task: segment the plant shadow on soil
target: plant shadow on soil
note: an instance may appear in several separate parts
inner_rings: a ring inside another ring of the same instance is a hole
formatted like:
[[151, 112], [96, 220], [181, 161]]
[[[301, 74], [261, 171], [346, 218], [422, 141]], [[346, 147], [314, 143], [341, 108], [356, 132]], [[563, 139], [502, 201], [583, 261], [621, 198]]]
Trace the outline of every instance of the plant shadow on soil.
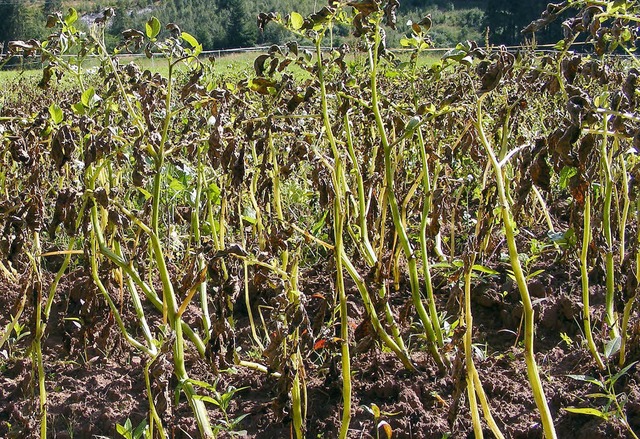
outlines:
[[[142, 359], [123, 341], [106, 304], [81, 268], [65, 275], [56, 295], [44, 347], [50, 438], [118, 437], [115, 426], [129, 419], [135, 427], [147, 416], [148, 406]], [[365, 406], [377, 405], [384, 412], [381, 418], [391, 424], [394, 438], [437, 439], [444, 437], [474, 437], [466, 395], [462, 356], [453, 355], [453, 372], [442, 377], [426, 353], [421, 353], [418, 339], [412, 347], [413, 359], [422, 372], [409, 374], [392, 354], [382, 352], [361, 324], [366, 318], [353, 290], [349, 307], [355, 330], [352, 365], [354, 388], [350, 438], [376, 438], [374, 418]], [[532, 283], [537, 317], [537, 356], [545, 390], [560, 438], [622, 438], [631, 437], [617, 418], [604, 419], [565, 412], [564, 407], [601, 407], [605, 401], [587, 397], [598, 389], [566, 376], [570, 374], [600, 375], [587, 350], [581, 345], [579, 288], [566, 274], [548, 272]], [[477, 284], [473, 290], [475, 362], [495, 418], [507, 438], [542, 438], [542, 430], [528, 383], [523, 355], [517, 340], [521, 314], [517, 289], [507, 280], [494, 275]], [[234, 368], [234, 373], [215, 374], [212, 367], [192, 352], [187, 361], [193, 378], [213, 383], [218, 376], [218, 389], [247, 387], [236, 393], [227, 413], [230, 419], [246, 414], [236, 429], [245, 431], [239, 438], [287, 438], [292, 434], [289, 402], [280, 390], [279, 379], [247, 368]], [[0, 361], [0, 438], [39, 438], [37, 383], [28, 350], [31, 338], [28, 334], [21, 339], [9, 338]], [[339, 348], [326, 345], [308, 357], [305, 380], [308, 392], [306, 438], [337, 438], [341, 412], [341, 384], [339, 366]], [[150, 372], [154, 400], [170, 438], [198, 437], [196, 425], [184, 397], [174, 404], [172, 367], [169, 354], [153, 363]], [[619, 380], [616, 391], [627, 396], [625, 410], [631, 428], [640, 432], [640, 368], [635, 366]], [[323, 306], [314, 300], [331, 285], [327, 270], [308, 270], [302, 285], [309, 315], [319, 315]], [[0, 286], [0, 308], [11, 311], [2, 314], [3, 328], [14, 314], [24, 287], [3, 280]], [[235, 311], [237, 339], [249, 332], [246, 309], [237, 304]], [[449, 306], [451, 314], [456, 314], [455, 292], [440, 288], [437, 295], [443, 307]], [[637, 331], [633, 331], [629, 362], [640, 358], [640, 342]], [[395, 304], [409, 303], [410, 293], [402, 288], [390, 298]], [[33, 317], [28, 305], [21, 319], [32, 333]], [[223, 413], [211, 406], [210, 417], [214, 425], [223, 419]], [[124, 313], [135, 323], [133, 309], [124, 308]], [[594, 288], [595, 310], [600, 291]], [[253, 296], [270, 292], [254, 289]], [[231, 437], [230, 433], [221, 433], [219, 437]], [[493, 437], [487, 427], [485, 437]]]

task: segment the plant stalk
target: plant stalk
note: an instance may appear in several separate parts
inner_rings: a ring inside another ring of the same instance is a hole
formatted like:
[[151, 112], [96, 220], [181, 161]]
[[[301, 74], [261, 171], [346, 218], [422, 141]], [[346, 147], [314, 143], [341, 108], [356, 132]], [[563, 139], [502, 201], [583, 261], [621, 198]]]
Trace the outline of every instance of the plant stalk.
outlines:
[[503, 220], [511, 267], [519, 290], [523, 306], [524, 328], [524, 352], [527, 371], [535, 402], [540, 413], [544, 434], [547, 439], [556, 439], [556, 434], [552, 416], [547, 403], [535, 358], [534, 347], [534, 311], [525, 276], [519, 260], [517, 246], [515, 238], [515, 223], [512, 217], [505, 188], [502, 171], [492, 147], [486, 137], [482, 123], [483, 123], [482, 105], [485, 94], [480, 97], [477, 102], [477, 118], [475, 122], [480, 141], [487, 153], [494, 171], [499, 198], [501, 215]]
[[341, 184], [344, 181], [342, 159], [337, 147], [331, 124], [328, 106], [328, 101], [324, 73], [321, 44], [322, 40], [322, 33], [315, 39], [317, 63], [317, 74], [320, 87], [323, 122], [328, 141], [334, 157], [334, 171], [332, 177], [335, 189], [335, 193], [333, 209], [334, 217], [333, 229], [335, 245], [334, 250], [334, 256], [336, 268], [336, 286], [338, 294], [340, 315], [340, 325], [341, 351], [343, 408], [339, 438], [343, 439], [347, 438], [351, 417], [351, 401], [352, 395], [351, 372], [349, 341], [349, 328], [347, 303], [343, 272], [343, 260], [345, 256], [343, 237], [344, 218], [343, 213], [343, 197], [344, 189]]
[[[438, 350], [439, 345], [435, 330], [422, 301], [422, 295], [420, 291], [420, 284], [418, 274], [416, 256], [411, 245], [406, 229], [403, 225], [400, 212], [394, 191], [394, 167], [391, 157], [391, 149], [380, 110], [380, 105], [378, 96], [377, 73], [378, 60], [377, 56], [381, 40], [380, 31], [377, 27], [375, 34], [375, 43], [369, 47], [369, 60], [371, 71], [370, 75], [372, 107], [378, 133], [383, 148], [388, 202], [392, 216], [395, 229], [403, 251], [407, 261], [413, 302], [428, 339], [429, 343], [429, 350], [440, 371], [444, 372], [446, 368], [445, 361]], [[377, 21], [377, 26], [381, 25]]]
[[596, 346], [594, 340], [591, 327], [590, 308], [589, 277], [588, 279], [588, 251], [592, 240], [591, 229], [591, 195], [590, 190], [587, 190], [584, 207], [583, 234], [583, 238], [582, 249], [580, 255], [580, 267], [582, 292], [583, 322], [583, 326], [588, 346], [592, 356], [601, 370], [606, 368]]

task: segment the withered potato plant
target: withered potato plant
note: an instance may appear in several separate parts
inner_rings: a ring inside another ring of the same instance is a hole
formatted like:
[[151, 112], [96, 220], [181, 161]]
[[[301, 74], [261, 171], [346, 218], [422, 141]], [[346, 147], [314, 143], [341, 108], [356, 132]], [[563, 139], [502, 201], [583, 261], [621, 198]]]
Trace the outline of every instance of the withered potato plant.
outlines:
[[[175, 24], [162, 25], [152, 17], [143, 31], [128, 29], [115, 53], [106, 52], [102, 32], [113, 11], [108, 9], [87, 35], [76, 28], [77, 13], [49, 17], [50, 37], [45, 41], [12, 42], [9, 53], [39, 58], [44, 67], [40, 87], [55, 90], [55, 99], [31, 89], [21, 103], [5, 101], [0, 111], [0, 191], [0, 268], [4, 277], [28, 283], [34, 293], [33, 358], [38, 370], [41, 437], [47, 437], [46, 390], [41, 349], [59, 282], [71, 267], [84, 265], [94, 287], [83, 301], [105, 300], [122, 337], [144, 358], [149, 400], [149, 432], [168, 438], [162, 408], [149, 378], [170, 371], [192, 409], [202, 438], [239, 428], [227, 415], [228, 402], [213, 384], [192, 379], [187, 355], [197, 355], [219, 374], [230, 367], [249, 368], [279, 379], [273, 409], [278, 420], [291, 419], [292, 436], [303, 438], [306, 432], [308, 372], [322, 363], [340, 371], [343, 403], [340, 437], [347, 438], [352, 413], [352, 352], [389, 351], [414, 375], [432, 368], [443, 376], [463, 370], [476, 438], [483, 435], [478, 403], [494, 436], [504, 437], [494, 417], [473, 360], [472, 282], [483, 273], [512, 279], [522, 306], [522, 343], [529, 381], [546, 438], [555, 438], [554, 413], [548, 406], [536, 358], [536, 317], [530, 291], [535, 276], [544, 276], [527, 253], [533, 242], [545, 242], [556, 261], [581, 279], [582, 323], [585, 341], [598, 368], [629, 366], [629, 322], [637, 311], [640, 229], [638, 81], [640, 64], [634, 55], [640, 12], [637, 2], [577, 1], [552, 4], [524, 32], [535, 32], [569, 11], [573, 17], [561, 23], [566, 35], [553, 52], [540, 53], [533, 47], [516, 52], [465, 41], [428, 67], [418, 67], [418, 58], [430, 45], [428, 16], [411, 23], [402, 44], [412, 50], [407, 61], [400, 61], [385, 45], [385, 27], [396, 27], [397, 0], [334, 2], [311, 15], [260, 13], [257, 26], [284, 26], [294, 41], [257, 56], [252, 74], [222, 77], [200, 55], [201, 45]], [[119, 61], [126, 51], [140, 51], [167, 61], [167, 77]], [[606, 286], [605, 310], [593, 315], [589, 290], [592, 272], [601, 266]], [[321, 295], [304, 293], [305, 272], [331, 267], [332, 282]], [[354, 45], [327, 49], [335, 25], [351, 27]], [[236, 312], [241, 306], [249, 317], [248, 331], [237, 332]], [[361, 302], [366, 314], [354, 323], [349, 300]], [[207, 403], [224, 410], [224, 421], [212, 422]], [[56, 272], [48, 291], [43, 291], [42, 272]], [[21, 309], [3, 332], [2, 345], [20, 318]], [[135, 313], [135, 324], [122, 318], [125, 305]], [[100, 63], [90, 70], [82, 66], [89, 55]], [[406, 304], [389, 300], [406, 290]], [[456, 312], [447, 314], [445, 303], [457, 305]], [[236, 388], [229, 395], [243, 398]]]

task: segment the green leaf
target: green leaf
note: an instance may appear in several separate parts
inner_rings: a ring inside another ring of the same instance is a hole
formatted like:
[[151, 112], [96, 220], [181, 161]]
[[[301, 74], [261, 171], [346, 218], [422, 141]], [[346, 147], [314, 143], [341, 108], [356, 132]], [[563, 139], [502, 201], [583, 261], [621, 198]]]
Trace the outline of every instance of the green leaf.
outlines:
[[545, 269], [540, 269], [533, 272], [526, 276], [527, 279], [531, 279], [545, 272]]
[[191, 54], [196, 57], [202, 52], [203, 48], [202, 46], [197, 40], [194, 36], [186, 32], [182, 32], [181, 35], [182, 39], [186, 41], [193, 49], [192, 53]]
[[99, 95], [97, 95], [94, 88], [92, 87], [91, 87], [84, 92], [83, 93], [81, 97], [81, 103], [87, 108], [91, 108], [95, 106], [98, 102], [102, 100]]
[[62, 122], [64, 118], [64, 115], [62, 109], [55, 103], [54, 103], [49, 106], [48, 110], [52, 120], [55, 124], [58, 124]]
[[464, 56], [460, 61], [460, 63], [465, 65], [470, 66], [473, 64], [473, 57], [469, 56]]
[[170, 177], [171, 183], [170, 181], [169, 187], [175, 192], [181, 192], [185, 190], [185, 185], [179, 180], [172, 177]]
[[208, 196], [213, 204], [215, 205], [219, 205], [221, 201], [221, 191], [217, 184], [213, 182], [209, 184], [208, 189]]
[[548, 232], [547, 237], [554, 243], [559, 243], [557, 244], [565, 243], [565, 234], [561, 232]]
[[437, 269], [441, 268], [446, 269], [450, 269], [454, 267], [455, 266], [451, 263], [447, 262], [434, 262], [431, 266], [432, 268]]
[[476, 264], [474, 264], [472, 268], [473, 270], [492, 275], [497, 275], [500, 273], [497, 271], [482, 265]]
[[65, 53], [68, 51], [69, 47], [69, 40], [66, 34], [60, 34], [59, 39], [59, 41], [61, 53]]
[[609, 358], [620, 350], [621, 342], [621, 338], [622, 337], [618, 336], [607, 342], [604, 347], [604, 354], [606, 358]]
[[602, 388], [604, 388], [604, 386], [602, 382], [595, 378], [591, 376], [585, 375], [580, 375], [568, 374], [567, 376], [573, 379], [577, 380], [594, 384]]
[[275, 93], [275, 88], [277, 84], [276, 82], [270, 79], [263, 78], [257, 77], [259, 78], [253, 78], [249, 83], [249, 88], [261, 94], [266, 95]]
[[192, 379], [190, 379], [187, 381], [193, 385], [209, 390], [215, 390], [215, 387], [208, 383], [203, 381]]
[[92, 98], [96, 91], [92, 88], [90, 88], [81, 94], [81, 101], [84, 106], [86, 107], [90, 107], [90, 102]]
[[156, 17], [152, 17], [146, 22], [145, 27], [145, 29], [147, 37], [151, 39], [155, 39], [159, 33], [161, 28], [161, 25], [159, 21]]
[[568, 407], [564, 409], [569, 412], [579, 414], [583, 414], [595, 416], [600, 418], [606, 420], [608, 419], [608, 415], [600, 410], [592, 408], [584, 408]]
[[186, 41], [188, 43], [194, 48], [196, 48], [200, 45], [195, 37], [190, 34], [186, 32], [182, 32], [181, 35], [182, 39]]
[[137, 188], [144, 196], [146, 201], [148, 201], [152, 196], [152, 194], [148, 191], [140, 187], [137, 187]]
[[563, 232], [554, 232], [556, 233], [548, 232], [547, 234], [548, 238], [554, 243], [559, 245], [563, 247], [575, 246], [577, 242], [577, 237], [574, 229], [570, 228]]
[[627, 2], [624, 0], [616, 0], [612, 2], [607, 2], [607, 14], [611, 14], [612, 15], [619, 12], [624, 12], [625, 7]]
[[560, 180], [559, 184], [561, 189], [566, 189], [568, 186], [569, 181], [571, 177], [575, 176], [577, 173], [577, 169], [574, 167], [567, 166], [563, 167], [560, 173]]
[[452, 60], [459, 61], [466, 56], [467, 56], [468, 51], [459, 44], [458, 45], [457, 47], [446, 52], [442, 57], [443, 60], [451, 59]]
[[146, 419], [143, 419], [140, 424], [136, 427], [133, 433], [133, 438], [136, 439], [143, 437], [144, 432], [146, 431], [148, 427]]
[[64, 17], [64, 21], [67, 26], [70, 26], [78, 20], [78, 15], [77, 11], [73, 8], [69, 8], [67, 15]]
[[122, 436], [127, 439], [133, 439], [132, 432], [132, 426], [131, 422], [129, 418], [127, 418], [124, 425], [117, 424], [116, 427], [117, 432]]
[[213, 398], [209, 397], [210, 396], [198, 395], [194, 395], [192, 398], [196, 400], [201, 400], [201, 401], [210, 403], [215, 405], [219, 407], [221, 406], [219, 402]]
[[78, 102], [72, 105], [72, 107], [73, 111], [78, 115], [84, 115], [86, 112], [86, 107], [80, 102]]
[[614, 396], [609, 394], [602, 393], [596, 392], [598, 393], [590, 393], [585, 395], [586, 397], [593, 398], [603, 398], [611, 400], [613, 400]]
[[290, 22], [292, 29], [297, 30], [301, 29], [303, 27], [304, 23], [304, 19], [302, 15], [296, 12], [291, 12], [290, 17]]
[[250, 216], [243, 215], [242, 218], [243, 221], [250, 224], [255, 225], [257, 222], [256, 218], [248, 217]]
[[573, 343], [573, 341], [566, 333], [562, 332], [560, 332], [560, 335], [563, 341], [569, 346]]
[[622, 369], [615, 375], [607, 380], [609, 382], [612, 384], [615, 384], [619, 378], [626, 374], [630, 368], [634, 366], [637, 362], [638, 361], [635, 361]]
[[326, 209], [321, 219], [316, 222], [313, 227], [311, 231], [312, 235], [317, 236], [324, 226], [325, 225], [328, 212]]
[[249, 413], [245, 414], [243, 414], [235, 418], [230, 422], [233, 426], [237, 426], [241, 421], [249, 415]]
[[184, 385], [184, 384], [179, 382], [175, 389], [174, 390], [174, 402], [175, 406], [179, 405], [181, 392]]
[[400, 39], [400, 45], [403, 47], [414, 47], [416, 44], [415, 40], [412, 38], [406, 38], [406, 37]]
[[380, 409], [378, 405], [374, 403], [371, 404], [371, 408], [374, 418], [376, 419], [380, 418], [381, 412], [380, 414]]

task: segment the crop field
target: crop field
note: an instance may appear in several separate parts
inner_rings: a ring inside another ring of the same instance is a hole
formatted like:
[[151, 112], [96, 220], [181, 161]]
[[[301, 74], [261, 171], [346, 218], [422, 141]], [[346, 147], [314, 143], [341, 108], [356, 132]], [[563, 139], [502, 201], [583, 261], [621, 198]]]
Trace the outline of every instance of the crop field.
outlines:
[[[152, 17], [142, 30], [126, 30], [117, 56], [105, 50], [103, 31], [111, 10], [87, 33], [78, 30], [75, 10], [51, 18], [48, 40], [9, 43], [9, 53], [42, 63], [42, 71], [2, 73], [0, 110], [0, 437], [9, 438], [483, 438], [637, 438], [640, 433], [640, 225], [640, 119], [638, 115], [640, 63], [633, 53], [639, 36], [640, 6], [636, 1], [575, 1], [552, 4], [525, 31], [562, 25], [566, 36], [553, 51], [510, 50], [465, 42], [437, 58], [428, 53], [430, 17], [416, 17], [401, 43], [407, 51], [395, 56], [385, 47], [385, 29], [395, 24], [397, 1], [364, 1], [328, 5], [310, 16], [260, 13], [257, 26], [281, 26], [291, 34], [291, 43], [230, 62], [209, 62], [194, 36]], [[326, 50], [332, 27], [350, 25], [355, 44]], [[152, 64], [129, 61], [122, 54], [143, 52], [153, 58]]]

